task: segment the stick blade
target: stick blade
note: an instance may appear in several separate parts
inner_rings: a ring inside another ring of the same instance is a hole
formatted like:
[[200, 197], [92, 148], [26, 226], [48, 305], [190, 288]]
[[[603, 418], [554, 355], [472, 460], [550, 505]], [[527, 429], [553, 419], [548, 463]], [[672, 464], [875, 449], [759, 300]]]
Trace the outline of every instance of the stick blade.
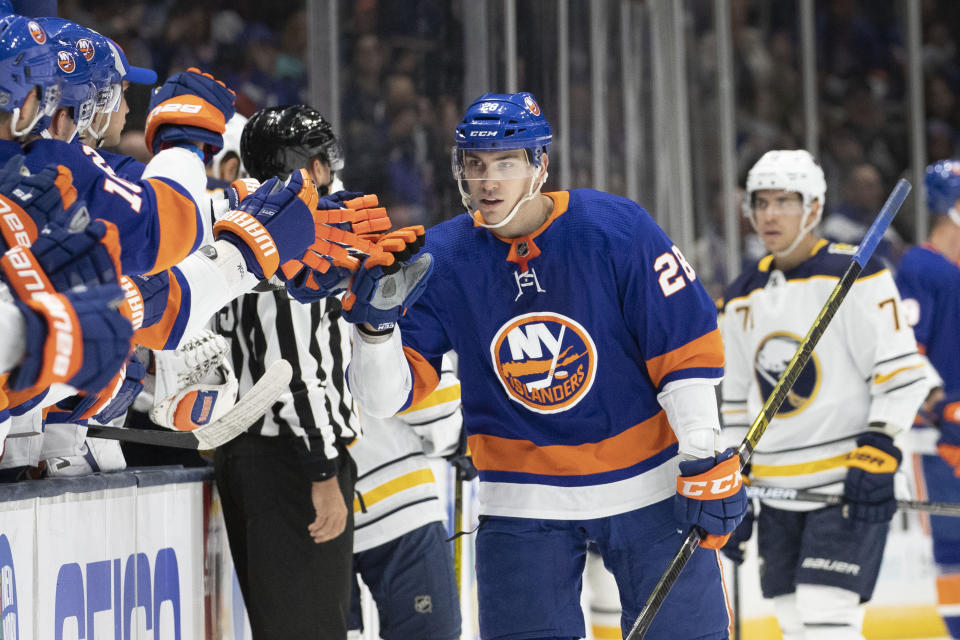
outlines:
[[288, 387], [292, 376], [292, 368], [288, 361], [280, 359], [271, 364], [263, 375], [252, 388], [243, 395], [234, 407], [218, 420], [192, 432], [197, 438], [201, 449], [213, 449], [230, 441], [245, 432], [259, 419]]

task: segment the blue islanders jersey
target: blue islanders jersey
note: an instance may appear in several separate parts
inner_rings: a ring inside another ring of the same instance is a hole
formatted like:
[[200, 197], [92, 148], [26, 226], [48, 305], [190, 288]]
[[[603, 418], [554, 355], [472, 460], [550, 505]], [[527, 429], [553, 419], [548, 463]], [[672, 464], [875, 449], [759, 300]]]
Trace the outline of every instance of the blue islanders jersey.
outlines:
[[506, 240], [477, 225], [467, 213], [428, 230], [425, 250], [433, 254], [435, 269], [426, 291], [400, 322], [401, 334], [415, 382], [407, 404], [419, 402], [437, 383], [442, 355], [450, 349], [458, 352], [464, 422], [471, 453], [480, 476], [480, 507], [483, 514], [534, 518], [581, 519], [615, 515], [654, 503], [674, 495], [677, 471], [677, 440], [656, 395], [671, 383], [695, 379], [719, 380], [723, 373], [723, 352], [713, 303], [675, 245], [640, 206], [629, 200], [589, 189], [548, 193], [555, 206], [549, 218], [532, 235]]
[[93, 158], [97, 156], [101, 157], [114, 171], [119, 177], [135, 182], [141, 178], [146, 166], [145, 164], [129, 156], [124, 155], [107, 151], [103, 149], [94, 149], [84, 144], [86, 148], [85, 153], [89, 155]]
[[131, 275], [159, 272], [174, 265], [198, 248], [202, 239], [203, 229], [199, 208], [187, 190], [175, 181], [159, 177], [153, 177], [132, 181], [119, 177], [95, 150], [85, 145], [71, 144], [55, 140], [41, 139], [32, 142], [25, 147], [28, 169], [38, 171], [51, 164], [61, 164], [70, 169], [79, 199], [84, 200], [93, 216], [109, 221], [117, 226], [121, 243], [121, 266], [124, 274]]
[[960, 334], [957, 330], [957, 323], [960, 319], [960, 265], [952, 262], [928, 245], [921, 245], [910, 249], [903, 257], [896, 281], [908, 310], [918, 344], [944, 381], [944, 390], [948, 395], [960, 392]]

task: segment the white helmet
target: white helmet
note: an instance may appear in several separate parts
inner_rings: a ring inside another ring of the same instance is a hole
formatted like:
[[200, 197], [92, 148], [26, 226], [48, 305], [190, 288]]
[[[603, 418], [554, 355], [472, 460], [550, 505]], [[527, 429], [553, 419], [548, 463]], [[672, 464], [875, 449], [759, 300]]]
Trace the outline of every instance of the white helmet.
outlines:
[[[756, 222], [753, 212], [753, 193], [759, 190], [781, 190], [798, 193], [802, 196], [804, 220], [801, 225], [801, 231], [788, 249], [780, 253], [784, 255], [791, 252], [799, 243], [802, 237], [819, 223], [824, 209], [826, 186], [823, 170], [807, 150], [775, 150], [766, 152], [748, 172], [746, 183], [746, 195], [743, 206], [744, 214], [756, 228]], [[811, 212], [811, 206], [814, 200], [819, 201], [819, 208], [816, 216], [811, 220], [807, 220]]]

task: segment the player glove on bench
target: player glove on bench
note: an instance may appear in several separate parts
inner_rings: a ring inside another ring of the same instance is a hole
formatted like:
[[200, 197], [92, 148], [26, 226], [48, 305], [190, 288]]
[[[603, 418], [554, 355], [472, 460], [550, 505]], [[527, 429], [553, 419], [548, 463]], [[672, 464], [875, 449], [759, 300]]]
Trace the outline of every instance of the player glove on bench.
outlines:
[[[128, 410], [144, 387], [144, 383], [146, 376], [146, 369], [144, 365], [138, 358], [135, 353], [131, 353], [123, 371], [123, 380], [118, 391], [102, 409], [92, 417], [101, 424], [106, 424], [124, 415]], [[90, 407], [94, 409], [96, 403]]]
[[214, 236], [235, 245], [243, 256], [248, 270], [258, 278], [263, 279], [273, 276], [281, 264], [302, 258], [315, 239], [315, 225], [313, 213], [319, 197], [307, 172], [301, 169], [295, 172], [283, 184], [276, 178], [269, 179], [255, 192], [244, 200], [239, 209], [228, 213], [214, 224]]
[[37, 237], [39, 231], [50, 221], [61, 220], [65, 213], [77, 201], [77, 192], [72, 183], [72, 173], [67, 167], [60, 165], [50, 165], [38, 173], [32, 175], [24, 165], [25, 156], [19, 155], [10, 159], [0, 172], [0, 201], [4, 206], [3, 222], [0, 226], [0, 232], [6, 245], [4, 249], [19, 245], [28, 247]]
[[349, 322], [356, 324], [368, 323], [376, 333], [391, 330], [402, 315], [421, 295], [433, 268], [432, 256], [427, 252], [412, 260], [424, 243], [423, 227], [409, 227], [387, 234], [377, 243], [378, 250], [365, 260], [351, 282], [348, 291], [343, 298], [343, 317]]
[[715, 456], [680, 462], [680, 474], [677, 479], [677, 491], [674, 502], [674, 516], [682, 523], [699, 527], [707, 533], [700, 542], [701, 547], [720, 550], [746, 514], [748, 501], [739, 466], [739, 460], [732, 447]]
[[16, 301], [26, 322], [26, 354], [20, 365], [11, 371], [8, 381], [10, 388], [17, 391], [34, 389], [38, 392], [55, 383], [64, 382], [82, 391], [97, 392], [110, 382], [126, 361], [133, 332], [130, 322], [118, 311], [117, 306], [123, 299], [123, 292], [118, 285], [103, 285], [81, 291], [71, 291], [61, 294], [41, 293], [28, 299]]
[[894, 490], [894, 474], [902, 459], [901, 451], [895, 446], [891, 437], [883, 433], [875, 431], [869, 431], [860, 435], [857, 440], [857, 447], [846, 456], [848, 469], [844, 483], [843, 516], [858, 522], [872, 523], [890, 522], [897, 508]]
[[174, 74], [160, 87], [154, 91], [149, 104], [145, 132], [145, 144], [154, 154], [169, 146], [184, 146], [197, 142], [203, 145], [203, 164], [208, 164], [212, 158], [223, 146], [223, 135], [226, 123], [235, 113], [236, 94], [222, 82], [192, 66], [185, 71]]
[[120, 270], [120, 248], [118, 231], [112, 223], [100, 220], [89, 220], [86, 208], [79, 204], [71, 208], [75, 214], [66, 226], [53, 222], [42, 229], [39, 236], [29, 248], [56, 291], [65, 291], [74, 287], [87, 287], [102, 284], [117, 284]]

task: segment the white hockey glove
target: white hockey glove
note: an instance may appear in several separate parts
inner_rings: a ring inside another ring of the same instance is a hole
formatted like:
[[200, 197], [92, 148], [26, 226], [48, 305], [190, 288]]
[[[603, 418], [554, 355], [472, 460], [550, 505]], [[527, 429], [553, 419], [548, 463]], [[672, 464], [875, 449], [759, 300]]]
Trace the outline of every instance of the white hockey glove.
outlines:
[[153, 396], [152, 406], [148, 407], [150, 418], [158, 425], [175, 430], [190, 431], [218, 419], [236, 404], [238, 389], [238, 382], [229, 361], [229, 345], [225, 338], [212, 332], [205, 330], [173, 351], [153, 351], [153, 369], [145, 384], [145, 391]]

